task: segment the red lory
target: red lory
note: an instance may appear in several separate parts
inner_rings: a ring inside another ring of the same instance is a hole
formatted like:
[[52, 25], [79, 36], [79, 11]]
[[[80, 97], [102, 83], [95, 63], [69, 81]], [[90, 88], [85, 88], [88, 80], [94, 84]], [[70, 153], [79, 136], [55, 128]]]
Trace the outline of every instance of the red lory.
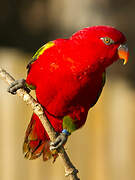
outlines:
[[126, 37], [118, 30], [109, 26], [95, 26], [93, 27], [88, 27], [81, 30], [72, 35], [69, 39], [58, 39], [51, 41], [44, 45], [36, 52], [28, 66], [28, 74], [26, 80], [23, 79], [15, 81], [8, 89], [9, 93], [16, 94], [17, 89], [22, 88], [27, 89], [35, 89], [37, 100], [42, 106], [46, 116], [58, 134], [55, 142], [51, 142], [44, 128], [36, 114], [33, 114], [27, 129], [24, 141], [23, 149], [26, 158], [34, 159], [43, 154], [43, 160], [49, 159], [53, 156], [54, 160], [57, 156], [56, 149], [65, 144], [70, 134], [84, 125], [86, 120], [89, 109], [95, 105], [102, 91], [105, 81], [105, 71], [108, 66], [119, 59], [123, 59], [126, 65], [128, 58], [128, 49], [126, 43]]

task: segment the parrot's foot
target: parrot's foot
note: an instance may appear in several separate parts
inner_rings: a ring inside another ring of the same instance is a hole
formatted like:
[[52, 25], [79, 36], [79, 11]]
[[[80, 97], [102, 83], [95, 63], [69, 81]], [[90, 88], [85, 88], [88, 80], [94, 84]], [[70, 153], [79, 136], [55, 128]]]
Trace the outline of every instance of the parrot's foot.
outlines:
[[68, 136], [68, 135], [64, 133], [60, 133], [56, 139], [55, 142], [51, 142], [50, 145], [50, 149], [51, 151], [57, 149], [62, 146], [67, 142]]
[[18, 80], [17, 80], [12, 83], [11, 84], [8, 88], [7, 91], [12, 94], [15, 95], [17, 90], [21, 88], [27, 91], [28, 94], [30, 91], [31, 90], [27, 88], [25, 84], [25, 80], [24, 79], [20, 79]]

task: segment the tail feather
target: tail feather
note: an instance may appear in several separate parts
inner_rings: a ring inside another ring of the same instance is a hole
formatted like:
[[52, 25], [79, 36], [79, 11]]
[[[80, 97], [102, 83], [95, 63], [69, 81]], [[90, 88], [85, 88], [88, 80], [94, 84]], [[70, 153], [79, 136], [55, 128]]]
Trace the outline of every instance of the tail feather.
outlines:
[[45, 143], [41, 143], [43, 144], [39, 144], [36, 148], [31, 154], [30, 160], [38, 158], [42, 153], [44, 148]]
[[50, 151], [50, 140], [44, 128], [36, 114], [33, 114], [33, 115], [26, 131], [26, 133], [23, 146], [23, 152], [25, 156], [25, 158], [30, 159], [30, 160], [35, 159], [39, 157], [43, 154], [43, 160], [45, 161], [53, 157], [53, 162], [55, 161], [58, 156], [58, 154], [55, 150], [55, 152]]

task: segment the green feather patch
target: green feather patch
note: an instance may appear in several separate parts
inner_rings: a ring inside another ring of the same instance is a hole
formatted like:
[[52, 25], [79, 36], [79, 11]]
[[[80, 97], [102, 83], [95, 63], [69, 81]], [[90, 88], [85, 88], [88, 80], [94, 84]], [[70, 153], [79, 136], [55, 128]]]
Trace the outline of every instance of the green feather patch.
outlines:
[[69, 132], [71, 133], [72, 132], [76, 130], [76, 126], [74, 122], [73, 123], [74, 120], [69, 116], [65, 116], [63, 119], [63, 129], [65, 129]]
[[27, 87], [32, 90], [35, 90], [37, 88], [33, 85], [28, 85], [30, 84], [25, 83], [26, 87]]
[[104, 71], [102, 75], [102, 86], [104, 86], [106, 81], [106, 72]]

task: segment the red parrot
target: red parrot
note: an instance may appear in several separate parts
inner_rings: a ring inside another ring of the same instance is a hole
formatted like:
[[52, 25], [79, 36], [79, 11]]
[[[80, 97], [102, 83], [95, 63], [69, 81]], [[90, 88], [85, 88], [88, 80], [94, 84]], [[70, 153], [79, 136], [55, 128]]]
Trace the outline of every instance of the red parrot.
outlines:
[[58, 148], [66, 142], [68, 136], [74, 131], [84, 125], [86, 120], [89, 109], [95, 105], [102, 91], [105, 81], [105, 72], [106, 68], [118, 59], [123, 59], [125, 65], [128, 59], [128, 49], [126, 45], [126, 37], [121, 32], [110, 26], [95, 26], [82, 29], [74, 34], [68, 39], [57, 39], [46, 44], [39, 49], [33, 57], [31, 62], [27, 65], [28, 73], [26, 80], [19, 80], [14, 82], [8, 89], [9, 93], [15, 94], [17, 89], [21, 88], [28, 89], [26, 88], [35, 89], [36, 93], [37, 101], [41, 104], [44, 109], [44, 113], [58, 134], [56, 141], [50, 144], [50, 140], [44, 128], [36, 114], [33, 114], [29, 125], [27, 129], [23, 147], [23, 149], [26, 158], [34, 159], [43, 154], [43, 160], [46, 160], [52, 157], [56, 158], [57, 154], [53, 150]]

